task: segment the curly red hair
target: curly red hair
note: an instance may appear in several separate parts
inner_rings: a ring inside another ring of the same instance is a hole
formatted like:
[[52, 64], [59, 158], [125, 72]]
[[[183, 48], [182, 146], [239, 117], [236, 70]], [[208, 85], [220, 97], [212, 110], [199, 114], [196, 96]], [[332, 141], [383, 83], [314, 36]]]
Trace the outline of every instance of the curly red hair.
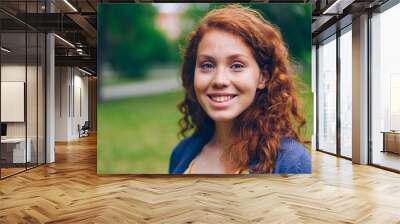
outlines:
[[295, 78], [288, 56], [288, 52], [279, 30], [263, 18], [261, 14], [254, 10], [238, 5], [228, 5], [228, 6], [210, 11], [200, 22], [196, 30], [191, 33], [183, 57], [183, 63], [181, 76], [185, 94], [184, 100], [177, 106], [184, 115], [179, 122], [181, 128], [180, 133], [183, 137], [193, 128], [195, 133], [214, 130], [214, 122], [204, 111], [196, 99], [194, 88], [194, 75], [198, 46], [205, 33], [211, 30], [219, 30], [231, 33], [240, 37], [252, 50], [253, 55], [266, 81], [266, 88], [257, 91], [253, 103], [241, 114], [235, 120], [233, 129], [238, 131], [236, 137], [229, 149], [224, 152], [223, 157], [225, 164], [229, 164], [229, 170], [241, 170], [248, 169], [251, 158], [257, 158], [257, 164], [252, 172], [257, 173], [272, 173], [275, 159], [279, 149], [281, 138], [285, 137], [292, 138], [304, 144], [299, 131], [305, 124], [305, 120], [300, 110], [300, 102], [297, 94]]

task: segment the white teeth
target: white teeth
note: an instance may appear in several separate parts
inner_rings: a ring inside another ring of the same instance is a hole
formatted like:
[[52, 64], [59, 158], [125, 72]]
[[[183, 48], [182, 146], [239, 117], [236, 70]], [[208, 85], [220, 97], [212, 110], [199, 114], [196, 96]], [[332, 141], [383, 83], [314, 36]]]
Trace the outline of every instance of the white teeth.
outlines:
[[230, 100], [234, 97], [232, 96], [211, 96], [211, 99], [217, 102], [225, 102]]

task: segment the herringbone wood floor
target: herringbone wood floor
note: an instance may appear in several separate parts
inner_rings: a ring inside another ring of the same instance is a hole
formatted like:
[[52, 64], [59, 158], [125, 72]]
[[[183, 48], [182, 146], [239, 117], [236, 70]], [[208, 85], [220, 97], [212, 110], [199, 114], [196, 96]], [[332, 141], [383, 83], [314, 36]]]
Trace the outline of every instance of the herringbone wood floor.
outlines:
[[192, 177], [144, 176], [97, 176], [96, 171], [96, 137], [90, 137], [68, 144], [58, 144], [56, 148], [56, 163], [39, 167], [21, 174], [0, 181], [0, 223], [39, 223], [43, 222], [56, 223], [250, 223], [400, 223], [400, 175], [368, 166], [351, 165], [351, 162], [318, 152], [313, 152], [313, 175], [273, 176], [196, 176]]

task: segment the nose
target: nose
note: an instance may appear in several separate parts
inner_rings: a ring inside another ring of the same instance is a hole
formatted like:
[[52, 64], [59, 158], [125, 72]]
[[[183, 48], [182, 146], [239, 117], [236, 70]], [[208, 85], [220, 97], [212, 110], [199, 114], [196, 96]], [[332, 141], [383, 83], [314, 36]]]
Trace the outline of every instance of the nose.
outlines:
[[224, 69], [222, 68], [220, 69], [218, 69], [213, 78], [212, 83], [212, 87], [217, 88], [224, 88], [228, 86], [230, 82], [228, 75]]

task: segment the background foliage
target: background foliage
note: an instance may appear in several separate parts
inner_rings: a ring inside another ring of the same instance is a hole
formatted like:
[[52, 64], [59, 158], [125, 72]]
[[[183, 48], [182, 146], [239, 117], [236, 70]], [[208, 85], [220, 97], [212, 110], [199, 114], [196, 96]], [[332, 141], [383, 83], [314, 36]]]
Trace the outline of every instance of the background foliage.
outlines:
[[[193, 30], [200, 19], [209, 11], [214, 8], [223, 7], [225, 3], [213, 3], [209, 4], [201, 3], [189, 4], [181, 14], [180, 23], [181, 21], [182, 31], [180, 37], [176, 40], [169, 40], [156, 24], [156, 20], [158, 12], [156, 7], [151, 4], [100, 4], [99, 9], [99, 49], [101, 49], [101, 61], [110, 64], [120, 77], [137, 78], [142, 78], [146, 75], [149, 68], [156, 64], [173, 65], [178, 66], [181, 62], [181, 55], [183, 47], [186, 46], [188, 33]], [[298, 66], [301, 74], [308, 74], [311, 62], [311, 4], [253, 4], [244, 5], [258, 10], [263, 16], [280, 30], [288, 47], [294, 63]], [[301, 78], [308, 84], [310, 84], [310, 75]], [[302, 69], [306, 70], [304, 73]]]

